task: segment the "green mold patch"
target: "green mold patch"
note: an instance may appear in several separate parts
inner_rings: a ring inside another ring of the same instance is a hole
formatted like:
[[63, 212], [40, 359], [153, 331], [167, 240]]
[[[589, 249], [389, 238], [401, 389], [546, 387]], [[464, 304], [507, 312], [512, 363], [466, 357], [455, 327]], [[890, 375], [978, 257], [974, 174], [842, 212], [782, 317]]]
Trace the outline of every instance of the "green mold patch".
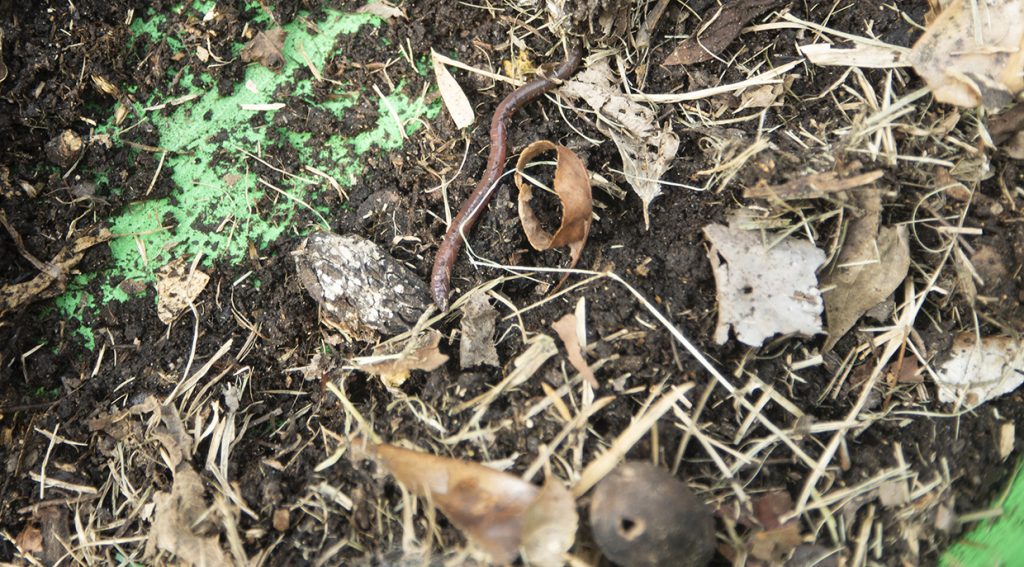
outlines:
[[[255, 64], [248, 66], [242, 81], [229, 96], [218, 95], [213, 78], [191, 69], [181, 73], [180, 85], [199, 84], [200, 88], [184, 96], [154, 98], [134, 110], [158, 132], [160, 152], [154, 154], [164, 162], [159, 176], [169, 176], [174, 188], [166, 197], [133, 203], [107, 222], [115, 237], [109, 245], [113, 261], [105, 271], [78, 276], [56, 303], [65, 318], [77, 322], [86, 347], [95, 347], [87, 322], [99, 307], [112, 301], [123, 302], [153, 284], [158, 270], [176, 258], [200, 258], [203, 266], [242, 261], [251, 246], [261, 251], [281, 237], [299, 235], [326, 224], [328, 209], [320, 198], [326, 191], [334, 191], [327, 180], [304, 169], [310, 166], [336, 180], [341, 186], [350, 186], [367, 168], [361, 157], [372, 150], [390, 151], [401, 147], [405, 137], [421, 128], [421, 118], [433, 118], [439, 112], [440, 103], [428, 105], [421, 96], [407, 96], [401, 83], [389, 94], [355, 85], [335, 85], [335, 93], [325, 102], [312, 101], [313, 79], [296, 79], [303, 69], [323, 67], [337, 38], [368, 25], [380, 25], [380, 19], [372, 15], [329, 12], [313, 35], [299, 19], [284, 28], [287, 34], [282, 50], [286, 63], [277, 73]], [[375, 105], [377, 119], [355, 135], [314, 141], [310, 133], [293, 131], [275, 122], [275, 115], [291, 106], [315, 107], [339, 122], [346, 110], [357, 104]], [[157, 14], [132, 24], [137, 41], [155, 41], [165, 20]], [[260, 177], [252, 170], [278, 163], [276, 159], [263, 160], [266, 155], [281, 155], [298, 158], [273, 180]], [[112, 120], [96, 129], [119, 145], [122, 133]], [[97, 179], [109, 184], [109, 172], [97, 173]], [[122, 189], [111, 185], [111, 193]]]
[[1018, 463], [1017, 473], [1006, 493], [1000, 500], [994, 503], [991, 510], [983, 512], [982, 515], [993, 515], [994, 519], [984, 520], [944, 554], [939, 564], [944, 567], [987, 567], [1024, 565], [1024, 475], [1021, 474], [1024, 463]]

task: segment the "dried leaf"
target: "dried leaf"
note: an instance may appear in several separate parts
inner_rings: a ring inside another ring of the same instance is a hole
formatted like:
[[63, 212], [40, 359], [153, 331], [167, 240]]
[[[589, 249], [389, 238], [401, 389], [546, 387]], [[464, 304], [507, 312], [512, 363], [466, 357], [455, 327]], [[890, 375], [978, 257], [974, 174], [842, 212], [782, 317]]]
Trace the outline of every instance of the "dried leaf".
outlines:
[[782, 0], [734, 0], [721, 7], [715, 15], [706, 14], [704, 21], [709, 22], [706, 27], [678, 45], [674, 51], [666, 58], [663, 64], [667, 66], [693, 64], [711, 60], [720, 53], [737, 38], [741, 30], [747, 22], [781, 4]]
[[[426, 497], [457, 527], [491, 556], [493, 562], [498, 564], [511, 563], [524, 545], [537, 559], [546, 560], [556, 549], [564, 550], [571, 546], [576, 530], [567, 539], [567, 525], [576, 526], [577, 517], [572, 498], [563, 487], [548, 483], [543, 490], [515, 476], [474, 463], [403, 449], [392, 445], [367, 443], [366, 451], [391, 473], [402, 485], [415, 494]], [[560, 533], [553, 537], [542, 532], [552, 530], [557, 525]], [[363, 441], [353, 441], [354, 448]]]
[[417, 335], [402, 346], [397, 353], [388, 352], [392, 347], [385, 347], [380, 350], [375, 350], [373, 356], [356, 359], [356, 363], [362, 371], [379, 376], [386, 386], [393, 388], [400, 387], [410, 375], [412, 370], [432, 371], [447, 362], [448, 356], [440, 352], [439, 344], [444, 335], [433, 329], [429, 329], [425, 332]]
[[[593, 204], [589, 176], [585, 166], [578, 156], [566, 147], [544, 140], [540, 140], [532, 143], [523, 150], [516, 164], [515, 182], [519, 190], [519, 216], [525, 233], [532, 247], [539, 251], [569, 246], [571, 259], [568, 269], [573, 268], [579, 260], [591, 226]], [[554, 180], [554, 190], [562, 204], [562, 220], [554, 236], [544, 229], [529, 204], [533, 196], [533, 187], [523, 181], [523, 169], [536, 155], [553, 150], [557, 152], [557, 162]]]
[[782, 94], [785, 86], [781, 84], [769, 84], [745, 91], [741, 96], [741, 103], [736, 112], [750, 108], [766, 108], [775, 105], [777, 100]]
[[621, 91], [606, 58], [593, 63], [561, 87], [559, 92], [568, 97], [582, 100], [598, 113], [597, 128], [614, 142], [622, 160], [624, 176], [643, 203], [645, 227], [649, 228], [649, 204], [661, 193], [660, 180], [668, 170], [678, 151], [679, 139], [666, 121], [663, 127], [658, 125], [656, 113], [651, 109], [632, 100]]
[[798, 523], [793, 522], [776, 529], [755, 532], [749, 539], [751, 557], [773, 564], [779, 564], [799, 545], [803, 542]]
[[923, 78], [937, 101], [967, 107], [985, 106], [993, 109], [1005, 106], [1024, 90], [1024, 16], [1024, 0], [1003, 0], [973, 1], [955, 0], [927, 27], [925, 32], [915, 44], [909, 58], [918, 74]]
[[830, 350], [856, 323], [865, 313], [890, 296], [900, 285], [906, 277], [910, 264], [909, 241], [906, 226], [878, 228], [879, 216], [875, 213], [870, 213], [870, 218], [857, 219], [849, 223], [845, 242], [837, 260], [837, 267], [823, 280], [832, 288], [824, 293], [827, 321], [828, 338], [822, 350]]
[[368, 3], [356, 10], [357, 13], [365, 13], [375, 15], [385, 20], [393, 19], [400, 17], [404, 19], [408, 19], [407, 15], [403, 9], [382, 0], [370, 0]]
[[498, 312], [491, 306], [485, 293], [477, 292], [470, 296], [462, 308], [463, 314], [460, 326], [462, 336], [460, 342], [460, 367], [464, 369], [480, 365], [501, 366], [493, 339]]
[[157, 307], [157, 313], [160, 320], [166, 324], [170, 324], [178, 315], [192, 304], [205, 288], [210, 279], [208, 275], [197, 269], [189, 271], [185, 258], [178, 258], [157, 271], [156, 277]]
[[823, 308], [815, 272], [825, 259], [825, 254], [810, 242], [788, 238], [767, 249], [758, 232], [742, 230], [735, 226], [727, 227], [715, 224], [704, 227], [703, 231], [711, 246], [709, 252], [716, 284], [719, 313], [714, 339], [719, 344], [725, 344], [731, 326], [738, 340], [750, 346], [761, 346], [766, 338], [778, 333], [812, 335], [822, 332], [820, 316]]
[[987, 128], [994, 144], [1015, 159], [1024, 159], [1024, 103], [1018, 103], [1008, 109], [998, 114], [988, 115]]
[[432, 66], [440, 93], [445, 106], [458, 129], [469, 127], [475, 121], [475, 114], [472, 106], [464, 92], [458, 83], [438, 57], [436, 52], [431, 51]]
[[1024, 382], [1024, 341], [1008, 337], [992, 336], [982, 338], [979, 343], [973, 333], [964, 333], [955, 337], [948, 359], [935, 371], [934, 378], [938, 386], [939, 401], [946, 403], [961, 402], [968, 408], [972, 408], [989, 400], [1013, 391]]
[[561, 567], [565, 562], [562, 556], [573, 546], [578, 526], [578, 518], [575, 501], [571, 494], [560, 481], [549, 478], [525, 513], [520, 547], [524, 562], [528, 565], [542, 567]]
[[278, 71], [284, 66], [285, 60], [282, 50], [288, 32], [278, 27], [267, 31], [258, 33], [253, 39], [246, 43], [241, 52], [241, 58], [244, 63], [257, 62], [261, 65], [273, 71]]
[[176, 468], [171, 492], [158, 492], [152, 496], [155, 507], [153, 519], [146, 546], [146, 557], [153, 557], [157, 549], [173, 554], [182, 560], [195, 565], [213, 565], [228, 566], [234, 564], [220, 546], [218, 535], [200, 535], [195, 529], [195, 525], [205, 514], [207, 506], [203, 496], [203, 487], [201, 477], [185, 462]]
[[[81, 261], [86, 251], [99, 243], [107, 242], [113, 236], [107, 229], [101, 229], [98, 233], [80, 236], [60, 250], [51, 261], [44, 264], [39, 262], [40, 273], [27, 282], [0, 286], [0, 327], [5, 325], [4, 319], [7, 315], [23, 308], [33, 302], [53, 297], [63, 292], [66, 287], [69, 272]], [[19, 251], [24, 251], [21, 239], [9, 224], [2, 210], [0, 210], [0, 224], [7, 228]]]
[[1005, 460], [1013, 451], [1015, 447], [1015, 424], [1012, 420], [1004, 423], [1000, 426], [998, 443], [1000, 460]]
[[577, 316], [573, 313], [569, 313], [552, 323], [551, 325], [565, 346], [569, 362], [592, 387], [597, 388], [598, 384], [584, 357], [577, 331]]

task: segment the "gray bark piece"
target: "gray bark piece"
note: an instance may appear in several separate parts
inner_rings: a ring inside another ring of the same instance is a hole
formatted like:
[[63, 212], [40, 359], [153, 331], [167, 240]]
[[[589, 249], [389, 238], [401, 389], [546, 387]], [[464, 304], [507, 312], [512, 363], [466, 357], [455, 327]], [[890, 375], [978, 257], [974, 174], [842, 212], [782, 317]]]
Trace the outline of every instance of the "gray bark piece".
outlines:
[[311, 235], [293, 252], [299, 277], [302, 285], [332, 319], [357, 338], [364, 339], [372, 338], [375, 334], [394, 335], [410, 329], [429, 305], [429, 295], [426, 285], [414, 273], [370, 241], [356, 235], [339, 235], [321, 232]]

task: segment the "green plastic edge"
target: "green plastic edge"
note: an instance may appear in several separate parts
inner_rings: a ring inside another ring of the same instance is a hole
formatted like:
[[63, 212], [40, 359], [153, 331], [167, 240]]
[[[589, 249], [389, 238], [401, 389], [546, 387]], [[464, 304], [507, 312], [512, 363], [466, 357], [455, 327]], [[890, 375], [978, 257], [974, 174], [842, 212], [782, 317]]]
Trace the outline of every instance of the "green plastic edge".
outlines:
[[[295, 73], [311, 65], [322, 69], [338, 36], [382, 23], [377, 16], [328, 11], [314, 35], [298, 17], [283, 29], [288, 33], [282, 50], [287, 62], [277, 74], [259, 65], [249, 65], [242, 81], [229, 96], [219, 96], [213, 77], [184, 69], [179, 85], [197, 86], [183, 103], [182, 97], [156, 96], [135, 108], [136, 113], [118, 127], [112, 116], [95, 130], [98, 135], [108, 134], [113, 144], [121, 144], [117, 132], [144, 115], [159, 135], [158, 146], [167, 150], [162, 176], [170, 176], [175, 188], [168, 197], [135, 202], [107, 221], [116, 238], [109, 243], [112, 261], [104, 271], [77, 274], [54, 303], [86, 348], [95, 349], [95, 333], [86, 321], [110, 301], [124, 302], [155, 282], [157, 271], [175, 259], [202, 256], [202, 265], [208, 267], [218, 262], [239, 262], [247, 255], [250, 242], [260, 251], [283, 236], [297, 236], [323, 226], [331, 211], [315, 203], [329, 185], [303, 169], [307, 164], [333, 177], [343, 186], [351, 186], [367, 167], [360, 157], [372, 149], [393, 150], [403, 146], [404, 137], [422, 128], [421, 119], [437, 117], [441, 103], [427, 104], [422, 94], [407, 96], [401, 83], [383, 96], [358, 85], [336, 85], [333, 100], [313, 103], [313, 79], [298, 80]], [[322, 144], [310, 144], [311, 134], [291, 131], [274, 124], [275, 111], [244, 110], [241, 105], [269, 105], [298, 97], [340, 122], [345, 110], [367, 96], [377, 104], [377, 121], [348, 139], [335, 135]], [[299, 159], [288, 172], [296, 174], [272, 188], [259, 183], [250, 169], [271, 133], [276, 143], [290, 146]], [[136, 42], [161, 36], [166, 17], [153, 11], [136, 17], [132, 27]], [[101, 190], [117, 193], [123, 189], [112, 184], [108, 171], [97, 171], [92, 179]], [[178, 8], [202, 15], [215, 4], [199, 1]], [[184, 42], [168, 34], [167, 44], [178, 50], [185, 49]], [[236, 44], [231, 54], [219, 54], [223, 58], [237, 57], [243, 45]], [[162, 104], [171, 111], [151, 109]], [[278, 89], [292, 89], [281, 97]], [[417, 62], [421, 74], [427, 65]]]
[[994, 519], [982, 521], [943, 554], [940, 560], [941, 567], [1007, 567], [1024, 565], [1024, 476], [1023, 471], [1024, 461], [1020, 461], [1017, 466], [1014, 478], [1003, 496], [993, 503], [990, 511], [998, 515]]

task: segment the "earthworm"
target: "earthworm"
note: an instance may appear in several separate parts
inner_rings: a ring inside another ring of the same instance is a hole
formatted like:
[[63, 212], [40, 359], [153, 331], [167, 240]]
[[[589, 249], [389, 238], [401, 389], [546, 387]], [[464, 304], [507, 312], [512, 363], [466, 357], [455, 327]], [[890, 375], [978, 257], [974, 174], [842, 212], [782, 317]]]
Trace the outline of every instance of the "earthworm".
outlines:
[[435, 304], [443, 311], [447, 309], [451, 271], [462, 245], [463, 235], [470, 231], [487, 206], [495, 191], [504, 166], [507, 154], [507, 121], [521, 108], [572, 75], [578, 67], [582, 58], [582, 47], [578, 42], [566, 53], [566, 59], [559, 64], [551, 74], [531, 81], [513, 91], [499, 103], [494, 112], [490, 127], [490, 148], [486, 167], [475, 188], [452, 221], [438, 249], [432, 271], [430, 288]]

